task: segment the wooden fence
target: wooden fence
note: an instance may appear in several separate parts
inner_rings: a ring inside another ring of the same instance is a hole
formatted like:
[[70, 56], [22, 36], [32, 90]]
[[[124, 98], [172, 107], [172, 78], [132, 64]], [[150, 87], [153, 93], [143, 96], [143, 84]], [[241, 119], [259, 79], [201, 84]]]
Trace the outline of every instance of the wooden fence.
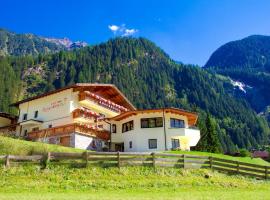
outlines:
[[141, 166], [162, 167], [170, 167], [190, 169], [208, 168], [222, 172], [226, 172], [232, 174], [236, 174], [245, 175], [261, 179], [269, 179], [270, 171], [270, 166], [266, 166], [247, 163], [218, 158], [216, 157], [200, 156], [183, 154], [153, 153], [147, 153], [115, 152], [94, 152], [72, 153], [62, 153], [50, 152], [43, 155], [20, 156], [12, 155], [8, 155], [0, 156], [0, 160], [2, 160], [5, 166], [8, 167], [15, 163], [26, 162], [35, 162], [41, 164], [45, 169], [48, 162], [63, 163], [60, 161], [65, 161], [76, 160], [81, 162], [85, 166], [92, 164], [96, 164], [100, 165], [102, 163], [103, 165], [120, 167], [127, 166]]

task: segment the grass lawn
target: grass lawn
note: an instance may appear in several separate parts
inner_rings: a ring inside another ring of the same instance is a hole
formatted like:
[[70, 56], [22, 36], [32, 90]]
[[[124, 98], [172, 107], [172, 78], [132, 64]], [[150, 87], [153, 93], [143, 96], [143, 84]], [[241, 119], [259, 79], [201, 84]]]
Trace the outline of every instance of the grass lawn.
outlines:
[[264, 165], [269, 165], [270, 167], [270, 163], [260, 158], [242, 157], [235, 157], [227, 155], [220, 154], [214, 153], [203, 152], [195, 151], [169, 151], [169, 153], [180, 154], [198, 155], [205, 156], [211, 156], [219, 158], [227, 159], [237, 161], [249, 163], [253, 164]]
[[47, 144], [39, 142], [34, 142], [17, 139], [15, 139], [8, 137], [0, 136], [0, 155], [12, 154], [15, 155], [25, 155], [38, 154], [48, 152], [82, 152], [82, 150], [72, 148], [64, 147], [57, 145]]
[[9, 200], [18, 199], [23, 200], [42, 199], [40, 200], [61, 199], [78, 199], [82, 200], [91, 199], [108, 199], [112, 200], [117, 199], [150, 199], [196, 199], [239, 199], [243, 198], [248, 199], [270, 199], [270, 182], [266, 181], [253, 179], [240, 176], [232, 176], [204, 169], [196, 170], [189, 170], [170, 168], [159, 168], [155, 169], [146, 167], [124, 167], [120, 169], [113, 167], [105, 168], [94, 166], [89, 166], [86, 168], [71, 168], [68, 164], [60, 165], [50, 164], [48, 170], [40, 170], [38, 165], [22, 165], [8, 169], [0, 168], [0, 199]]

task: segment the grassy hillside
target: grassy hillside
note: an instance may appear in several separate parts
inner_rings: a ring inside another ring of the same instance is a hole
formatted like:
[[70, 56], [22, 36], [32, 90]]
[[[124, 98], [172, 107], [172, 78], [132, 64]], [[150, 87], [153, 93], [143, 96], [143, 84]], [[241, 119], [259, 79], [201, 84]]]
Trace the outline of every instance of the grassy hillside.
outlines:
[[210, 156], [225, 159], [236, 161], [249, 163], [253, 164], [264, 165], [269, 165], [270, 167], [270, 163], [260, 158], [242, 157], [235, 157], [227, 155], [214, 153], [205, 152], [193, 151], [188, 152], [186, 151], [170, 151], [170, 153], [181, 154], [197, 155], [204, 156]]
[[50, 165], [46, 171], [42, 171], [36, 166], [24, 166], [14, 167], [8, 170], [0, 167], [0, 199], [25, 199], [29, 200], [34, 199], [134, 199], [209, 199], [236, 199], [240, 198], [251, 199], [266, 199], [270, 194], [269, 188], [270, 184], [269, 182], [246, 178], [239, 176], [230, 176], [212, 171], [206, 170], [193, 170], [173, 169], [138, 167], [126, 167], [119, 169], [115, 167], [109, 168], [94, 167], [82, 168], [70, 168], [64, 165], [58, 166]]
[[17, 155], [25, 155], [38, 154], [46, 152], [79, 152], [83, 150], [81, 150], [72, 148], [64, 147], [58, 145], [54, 145], [37, 142], [33, 142], [16, 139], [11, 138], [2, 136], [0, 136], [0, 155], [10, 154]]

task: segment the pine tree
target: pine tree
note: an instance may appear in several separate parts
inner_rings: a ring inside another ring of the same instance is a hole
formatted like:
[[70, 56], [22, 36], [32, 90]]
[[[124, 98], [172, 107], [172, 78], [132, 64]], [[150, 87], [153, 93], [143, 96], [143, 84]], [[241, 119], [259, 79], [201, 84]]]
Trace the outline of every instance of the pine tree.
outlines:
[[209, 112], [206, 117], [204, 125], [202, 124], [199, 125], [201, 130], [201, 138], [196, 148], [196, 150], [203, 151], [211, 152], [213, 153], [217, 153], [221, 152], [221, 145], [218, 138], [217, 131], [217, 125], [215, 121], [210, 115]]

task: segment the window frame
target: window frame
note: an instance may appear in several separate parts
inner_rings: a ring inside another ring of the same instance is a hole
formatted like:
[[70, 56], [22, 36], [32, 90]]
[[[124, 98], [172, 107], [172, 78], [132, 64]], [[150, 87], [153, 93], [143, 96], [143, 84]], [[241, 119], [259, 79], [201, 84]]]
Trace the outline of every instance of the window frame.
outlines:
[[[181, 119], [174, 118], [170, 118], [170, 128], [186, 128], [185, 120]], [[183, 122], [182, 124], [180, 123]]]
[[112, 124], [112, 133], [117, 133], [117, 128], [116, 124]]
[[[159, 128], [163, 127], [163, 117], [154, 117], [150, 118], [141, 118], [141, 126], [142, 130], [144, 128]], [[154, 125], [155, 126], [150, 126], [150, 124], [151, 120], [155, 120]], [[162, 125], [159, 125], [158, 127], [158, 118], [160, 121], [161, 119]], [[143, 126], [143, 122], [145, 123], [145, 121], [147, 126]]]
[[34, 118], [38, 118], [38, 115], [39, 113], [37, 109], [34, 114]]
[[23, 115], [23, 121], [26, 121], [28, 117], [28, 115], [29, 114], [25, 113]]
[[[148, 148], [151, 149], [157, 149], [158, 144], [157, 143], [157, 139], [148, 139]], [[154, 141], [155, 141], [155, 146], [153, 147], [154, 146], [150, 146], [150, 144], [153, 145], [149, 142]]]
[[[178, 139], [172, 138], [171, 140], [172, 144], [172, 149], [175, 149], [180, 148], [180, 140]], [[173, 144], [178, 144], [177, 148], [176, 146], [173, 146]], [[177, 142], [176, 143], [176, 141], [177, 141]]]
[[129, 131], [134, 130], [134, 120], [130, 120], [132, 121], [129, 121], [125, 123], [122, 124], [122, 133], [128, 132]]

